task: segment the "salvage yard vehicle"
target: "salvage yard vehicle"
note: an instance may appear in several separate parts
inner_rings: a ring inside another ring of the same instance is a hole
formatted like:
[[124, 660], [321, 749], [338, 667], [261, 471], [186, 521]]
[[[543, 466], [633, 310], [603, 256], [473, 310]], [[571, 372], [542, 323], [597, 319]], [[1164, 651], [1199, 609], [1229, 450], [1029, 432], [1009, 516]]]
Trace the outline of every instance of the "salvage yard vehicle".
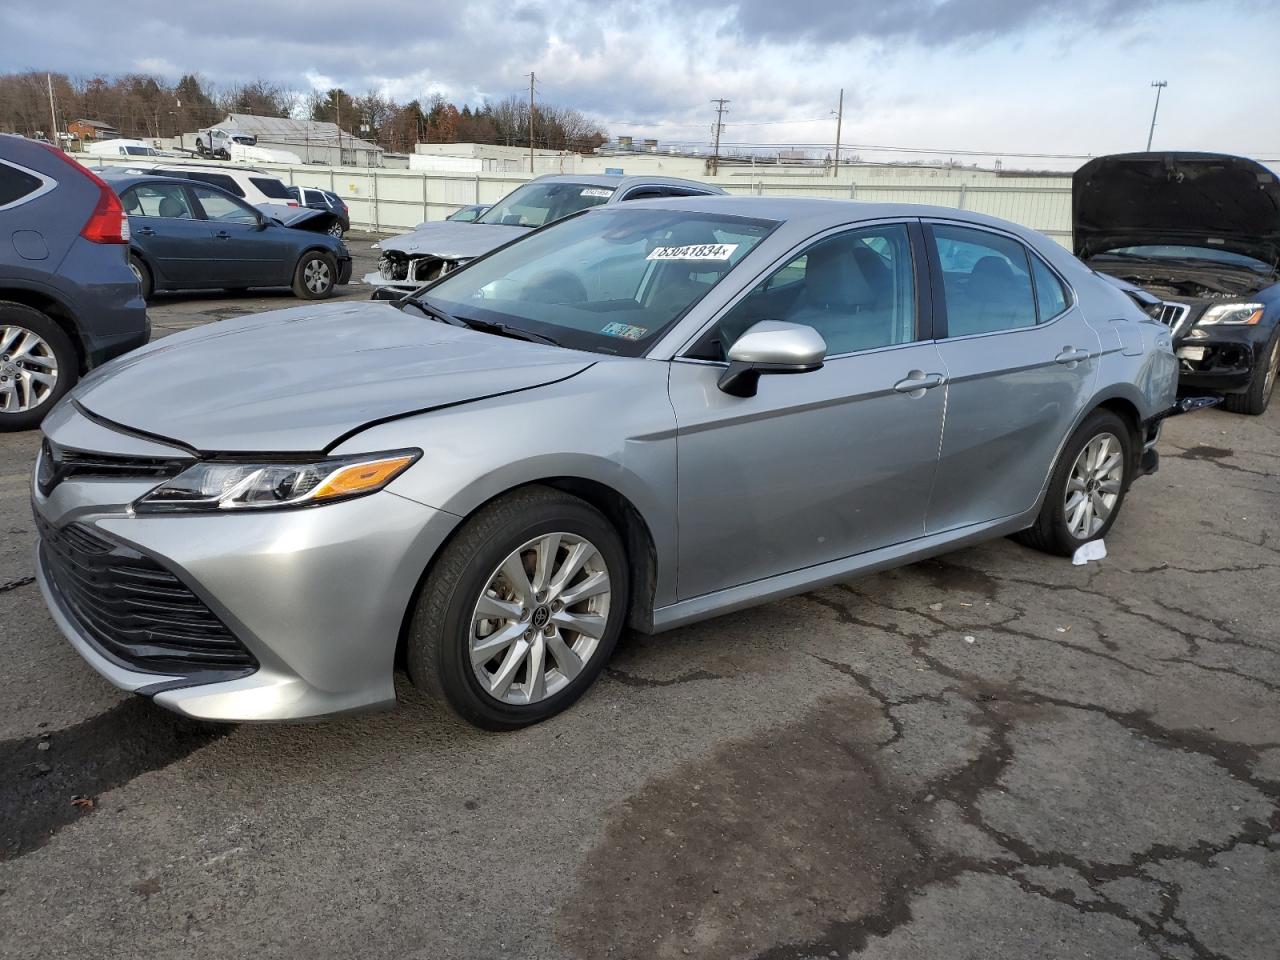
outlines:
[[1165, 301], [1161, 316], [1172, 331], [1183, 393], [1221, 393], [1226, 410], [1260, 416], [1271, 401], [1280, 365], [1280, 181], [1272, 171], [1252, 160], [1217, 153], [1133, 153], [1100, 157], [1081, 167], [1073, 179], [1074, 251], [1097, 271], [1134, 284]]
[[363, 281], [381, 289], [374, 297], [386, 300], [391, 293], [408, 293], [473, 259], [536, 228], [592, 207], [626, 201], [667, 197], [721, 195], [724, 191], [712, 185], [670, 177], [599, 175], [543, 175], [522, 186], [469, 221], [450, 219], [423, 223], [409, 233], [381, 241], [378, 270], [366, 275]]
[[1010, 533], [1050, 553], [1068, 554], [1111, 529], [1134, 479], [1156, 468], [1159, 424], [1175, 400], [1176, 368], [1169, 330], [1048, 238], [982, 214], [925, 206], [746, 197], [706, 197], [640, 201], [586, 210], [475, 261], [400, 301], [316, 305], [240, 318], [176, 334], [122, 359], [79, 386], [48, 418], [31, 491], [39, 538], [38, 581], [55, 621], [85, 659], [112, 682], [189, 716], [234, 721], [298, 719], [393, 703], [396, 665], [471, 722], [489, 728], [517, 728], [563, 711], [597, 678], [625, 626], [649, 634]]
[[333, 215], [323, 211], [278, 206], [255, 209], [224, 190], [201, 182], [128, 173], [108, 175], [108, 181], [118, 194], [130, 224], [129, 264], [146, 298], [156, 291], [225, 288], [238, 291], [256, 287], [291, 286], [297, 297], [319, 299], [332, 295], [335, 285], [349, 282], [352, 258], [342, 242], [327, 234]]
[[34, 428], [83, 373], [147, 341], [150, 333], [145, 307], [127, 263], [129, 225], [118, 199], [104, 181], [52, 146], [8, 134], [0, 134], [0, 234], [5, 242], [0, 244], [0, 432]]
[[336, 193], [330, 191], [312, 187], [302, 187], [290, 185], [286, 188], [290, 197], [303, 207], [330, 212], [335, 218], [327, 231], [333, 236], [340, 239], [350, 230], [350, 218], [348, 205]]
[[289, 192], [287, 186], [278, 178], [257, 168], [211, 164], [199, 161], [183, 162], [170, 161], [152, 165], [143, 165], [114, 168], [126, 172], [187, 179], [209, 184], [228, 192], [252, 205], [274, 204], [297, 206], [298, 202]]

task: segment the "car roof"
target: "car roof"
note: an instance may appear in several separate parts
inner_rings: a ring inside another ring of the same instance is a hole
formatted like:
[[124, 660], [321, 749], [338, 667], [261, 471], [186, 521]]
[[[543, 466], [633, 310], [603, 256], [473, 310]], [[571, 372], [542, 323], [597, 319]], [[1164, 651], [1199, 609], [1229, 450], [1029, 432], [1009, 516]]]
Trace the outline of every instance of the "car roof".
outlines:
[[276, 175], [255, 167], [240, 165], [232, 165], [224, 161], [213, 161], [205, 162], [174, 158], [160, 158], [152, 161], [155, 167], [162, 167], [187, 171], [208, 172], [221, 172], [229, 175], [242, 174], [262, 176], [270, 176], [280, 179]]
[[[851, 222], [883, 219], [930, 218], [961, 221], [993, 227], [1025, 236], [1034, 233], [1023, 226], [983, 214], [950, 207], [898, 202], [873, 202], [833, 199], [741, 196], [725, 195], [633, 200], [623, 204], [627, 209], [640, 208], [671, 209], [807, 224], [818, 230]], [[592, 208], [591, 213], [602, 208]]]
[[622, 189], [640, 185], [664, 185], [688, 187], [722, 193], [722, 189], [712, 184], [684, 178], [656, 175], [579, 174], [549, 174], [540, 176], [529, 182], [563, 182]]
[[[125, 173], [117, 173], [110, 169], [98, 171], [105, 181], [118, 193], [123, 190], [142, 184], [176, 184], [182, 186], [189, 186], [193, 183], [189, 179], [142, 173], [131, 172]], [[207, 187], [225, 193], [230, 196], [231, 194], [216, 185], [200, 182], [199, 187]]]

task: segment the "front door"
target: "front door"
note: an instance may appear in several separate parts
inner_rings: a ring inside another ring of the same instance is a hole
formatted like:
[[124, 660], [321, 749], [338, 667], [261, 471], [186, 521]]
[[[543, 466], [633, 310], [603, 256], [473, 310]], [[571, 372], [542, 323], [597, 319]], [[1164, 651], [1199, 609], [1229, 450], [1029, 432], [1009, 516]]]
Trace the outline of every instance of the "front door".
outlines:
[[290, 282], [296, 259], [296, 245], [279, 224], [270, 224], [264, 229], [257, 213], [245, 203], [217, 189], [194, 183], [191, 188], [202, 208], [214, 241], [214, 260], [208, 274], [213, 286], [244, 286], [283, 285]]
[[[922, 536], [937, 460], [944, 413], [942, 363], [918, 310], [917, 273], [908, 224], [888, 223], [839, 232], [811, 243], [725, 312], [686, 355], [671, 364], [670, 393], [678, 425], [679, 598], [683, 600]], [[812, 373], [761, 377], [756, 397], [736, 398], [716, 388], [727, 346], [753, 324], [766, 318], [814, 326], [828, 343], [825, 367]]]
[[1084, 320], [1067, 287], [1045, 261], [1015, 237], [990, 230], [939, 222], [925, 225], [927, 247], [933, 267], [936, 341], [948, 376], [946, 422], [936, 485], [926, 526], [930, 534], [1014, 515], [1034, 507], [1061, 445], [1092, 396], [1102, 346], [1097, 335]]

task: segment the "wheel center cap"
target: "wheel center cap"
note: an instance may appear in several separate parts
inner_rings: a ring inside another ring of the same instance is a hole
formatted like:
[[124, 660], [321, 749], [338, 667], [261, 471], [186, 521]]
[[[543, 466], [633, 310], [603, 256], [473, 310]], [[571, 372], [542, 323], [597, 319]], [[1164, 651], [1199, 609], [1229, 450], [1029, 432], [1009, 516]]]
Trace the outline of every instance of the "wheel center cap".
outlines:
[[538, 606], [535, 610], [532, 616], [531, 621], [534, 627], [540, 629], [546, 626], [550, 618], [550, 611], [548, 607], [544, 606]]

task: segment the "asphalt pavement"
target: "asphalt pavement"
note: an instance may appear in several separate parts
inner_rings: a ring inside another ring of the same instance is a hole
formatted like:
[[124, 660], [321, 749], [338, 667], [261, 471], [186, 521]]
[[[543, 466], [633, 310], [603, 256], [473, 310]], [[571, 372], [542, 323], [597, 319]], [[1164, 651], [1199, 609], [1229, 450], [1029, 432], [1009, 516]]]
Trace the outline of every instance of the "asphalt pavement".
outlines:
[[[675, 960], [682, 958], [973, 960], [1274, 960], [1280, 953], [1280, 403], [1258, 420], [1210, 410], [1169, 423], [1160, 472], [1135, 484], [1101, 561], [1078, 567], [1003, 540], [650, 638], [626, 636], [605, 675], [573, 710], [535, 728], [499, 736], [462, 726], [400, 679], [396, 710], [305, 725], [219, 727], [179, 719], [100, 680], [59, 635], [32, 580], [34, 534], [27, 493], [37, 435], [0, 435], [0, 956], [18, 958], [517, 958]], [[297, 302], [286, 292], [242, 298], [199, 294], [158, 298], [150, 310], [156, 335]], [[352, 238], [357, 278], [373, 263], [367, 240]]]

